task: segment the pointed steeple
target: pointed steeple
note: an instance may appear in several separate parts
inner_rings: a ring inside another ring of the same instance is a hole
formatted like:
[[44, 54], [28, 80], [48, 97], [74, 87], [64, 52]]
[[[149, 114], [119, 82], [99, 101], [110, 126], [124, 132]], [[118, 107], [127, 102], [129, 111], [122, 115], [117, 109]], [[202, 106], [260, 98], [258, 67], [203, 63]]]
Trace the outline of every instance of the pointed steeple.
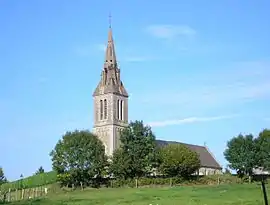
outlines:
[[103, 67], [108, 68], [111, 66], [114, 67], [117, 67], [117, 61], [116, 57], [115, 48], [114, 44], [112, 31], [111, 24], [111, 16], [109, 16], [109, 26], [108, 39], [106, 51], [105, 56], [105, 66]]
[[128, 94], [121, 80], [120, 74], [120, 70], [117, 64], [116, 54], [115, 49], [112, 32], [111, 23], [111, 21], [109, 25], [108, 39], [107, 46], [105, 54], [105, 60], [103, 69], [101, 75], [101, 79], [97, 87], [94, 92], [93, 96], [110, 93], [117, 94], [127, 97], [128, 97]]

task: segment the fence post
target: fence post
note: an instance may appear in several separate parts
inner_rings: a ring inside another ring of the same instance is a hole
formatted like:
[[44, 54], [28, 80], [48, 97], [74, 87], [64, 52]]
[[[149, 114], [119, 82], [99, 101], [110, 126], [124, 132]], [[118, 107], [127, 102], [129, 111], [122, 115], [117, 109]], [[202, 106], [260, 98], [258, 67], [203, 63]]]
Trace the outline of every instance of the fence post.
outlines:
[[22, 189], [22, 194], [21, 198], [23, 201], [24, 197], [24, 189]]
[[18, 197], [19, 199], [18, 194], [18, 189], [16, 189], [15, 194], [15, 198], [16, 196], [15, 200], [18, 201]]
[[137, 189], [138, 187], [138, 179], [136, 177], [135, 181], [135, 185]]
[[81, 190], [83, 190], [83, 184], [84, 183], [80, 182]]
[[172, 178], [170, 178], [170, 187], [172, 187]]
[[218, 179], [217, 182], [219, 186], [220, 183], [220, 177], [218, 175]]
[[8, 196], [8, 202], [12, 201], [11, 200], [11, 189], [9, 187]]
[[40, 192], [40, 196], [41, 198], [43, 193], [42, 186], [39, 187]]

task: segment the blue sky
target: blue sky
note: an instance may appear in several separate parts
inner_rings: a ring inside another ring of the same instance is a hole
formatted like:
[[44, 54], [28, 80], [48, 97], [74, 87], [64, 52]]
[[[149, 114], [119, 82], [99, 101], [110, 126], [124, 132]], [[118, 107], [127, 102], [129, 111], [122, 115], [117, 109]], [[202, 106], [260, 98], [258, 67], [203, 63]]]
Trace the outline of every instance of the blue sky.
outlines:
[[150, 124], [157, 138], [201, 145], [205, 143], [224, 167], [228, 163], [224, 160], [223, 152], [229, 139], [240, 133], [251, 133], [256, 134], [264, 128], [270, 127], [270, 42], [269, 12], [270, 2], [266, 0], [250, 1], [239, 0], [201, 1], [179, 1], [175, 0], [159, 1], [111, 1], [102, 0], [98, 1], [30, 0], [26, 1], [0, 0], [0, 127], [1, 131], [0, 162], [10, 180], [19, 178], [20, 174], [27, 176], [33, 174], [42, 165], [46, 171], [51, 170], [51, 161], [49, 153], [64, 133], [76, 129], [91, 129], [93, 125], [93, 108], [92, 93], [99, 80], [104, 58], [104, 46], [107, 40], [108, 24], [108, 13], [112, 12], [112, 24], [117, 56], [121, 70], [122, 80], [130, 95], [129, 106], [129, 120], [143, 120], [146, 124]]

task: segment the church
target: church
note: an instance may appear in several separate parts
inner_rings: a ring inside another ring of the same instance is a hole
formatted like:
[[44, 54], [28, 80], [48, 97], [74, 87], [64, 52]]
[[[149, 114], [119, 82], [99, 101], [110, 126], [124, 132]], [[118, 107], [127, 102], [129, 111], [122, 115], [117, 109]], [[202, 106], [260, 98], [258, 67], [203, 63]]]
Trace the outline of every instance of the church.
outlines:
[[[115, 149], [119, 147], [120, 140], [119, 139], [121, 130], [128, 126], [128, 94], [121, 79], [121, 74], [117, 62], [116, 54], [111, 25], [108, 34], [108, 39], [103, 68], [101, 72], [101, 78], [93, 94], [94, 106], [94, 121], [93, 132], [98, 136], [105, 146], [105, 151], [107, 155], [111, 155]], [[222, 168], [217, 161], [214, 156], [206, 146], [201, 146], [182, 143], [200, 156], [201, 167], [198, 174], [202, 175], [222, 174]], [[163, 146], [172, 143], [181, 143], [179, 142], [156, 140], [159, 146]]]

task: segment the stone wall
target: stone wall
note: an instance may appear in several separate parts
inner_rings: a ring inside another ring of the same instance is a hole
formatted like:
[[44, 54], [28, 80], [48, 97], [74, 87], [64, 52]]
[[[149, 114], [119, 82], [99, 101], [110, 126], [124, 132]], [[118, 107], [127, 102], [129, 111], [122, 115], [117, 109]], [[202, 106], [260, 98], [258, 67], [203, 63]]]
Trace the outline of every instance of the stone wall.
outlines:
[[222, 170], [217, 169], [213, 168], [201, 167], [199, 170], [199, 175], [206, 175], [204, 176], [208, 175], [211, 175], [222, 174]]

